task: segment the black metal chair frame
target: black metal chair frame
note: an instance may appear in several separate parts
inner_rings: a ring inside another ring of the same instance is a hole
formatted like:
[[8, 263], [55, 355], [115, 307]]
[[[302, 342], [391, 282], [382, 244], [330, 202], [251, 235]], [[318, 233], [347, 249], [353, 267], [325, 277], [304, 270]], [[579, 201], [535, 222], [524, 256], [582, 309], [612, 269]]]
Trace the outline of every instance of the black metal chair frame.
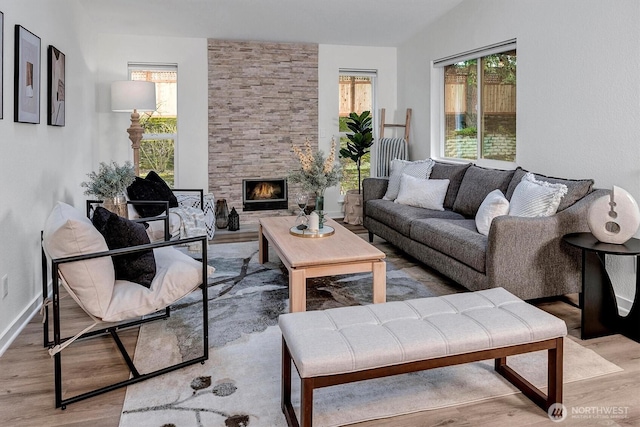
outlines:
[[[164, 241], [170, 241], [169, 218], [169, 201], [152, 201], [132, 200], [128, 200], [126, 204], [145, 205], [159, 205], [163, 207], [163, 214], [158, 215], [158, 216], [132, 219], [132, 221], [141, 223], [155, 221], [163, 221], [164, 225]], [[200, 209], [204, 210], [204, 189], [173, 189], [172, 191], [180, 193], [187, 193], [191, 192], [198, 193], [200, 198]], [[86, 216], [91, 219], [91, 212], [94, 208], [93, 204], [99, 204], [103, 203], [103, 200], [97, 199], [86, 201]]]
[[[44, 328], [44, 347], [52, 348], [63, 343], [72, 337], [61, 337], [60, 302], [60, 278], [57, 270], [61, 264], [69, 263], [109, 256], [128, 254], [158, 248], [197, 242], [201, 242], [202, 268], [203, 283], [199, 286], [202, 292], [203, 328], [203, 355], [193, 359], [186, 361], [145, 374], [139, 373], [118, 335], [118, 330], [134, 327], [153, 321], [170, 317], [170, 307], [149, 316], [130, 321], [125, 321], [112, 326], [90, 331], [81, 335], [78, 339], [82, 339], [109, 334], [114, 340], [131, 373], [131, 379], [122, 381], [71, 397], [62, 398], [62, 356], [60, 351], [53, 356], [54, 360], [55, 404], [57, 408], [65, 409], [67, 405], [158, 376], [197, 363], [204, 363], [208, 358], [208, 327], [207, 252], [207, 236], [199, 236], [179, 240], [165, 241], [77, 256], [51, 259], [50, 271], [48, 268], [48, 260], [42, 246], [42, 277]], [[48, 294], [48, 283], [49, 271], [51, 272], [52, 290], [53, 340], [49, 336], [49, 306], [46, 302]]]

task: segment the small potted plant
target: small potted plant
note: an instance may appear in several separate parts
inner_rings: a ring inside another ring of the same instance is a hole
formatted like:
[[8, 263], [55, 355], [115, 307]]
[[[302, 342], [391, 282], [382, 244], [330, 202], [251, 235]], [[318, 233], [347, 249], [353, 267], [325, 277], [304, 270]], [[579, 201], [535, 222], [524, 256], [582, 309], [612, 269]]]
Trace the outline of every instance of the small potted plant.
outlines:
[[123, 217], [127, 217], [126, 195], [125, 195], [127, 187], [132, 184], [135, 179], [134, 167], [130, 161], [126, 161], [122, 166], [118, 165], [114, 160], [109, 164], [102, 162], [99, 164], [99, 168], [97, 172], [93, 171], [88, 174], [89, 180], [81, 183], [81, 186], [86, 188], [84, 195], [94, 196], [103, 201], [103, 206], [107, 209]]

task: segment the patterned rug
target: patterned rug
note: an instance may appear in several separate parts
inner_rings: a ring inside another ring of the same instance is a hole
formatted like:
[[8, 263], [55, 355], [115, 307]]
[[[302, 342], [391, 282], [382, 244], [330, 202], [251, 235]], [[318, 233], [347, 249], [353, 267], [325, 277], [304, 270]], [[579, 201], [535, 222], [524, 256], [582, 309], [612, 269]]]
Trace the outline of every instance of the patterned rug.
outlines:
[[[281, 337], [277, 322], [278, 315], [288, 311], [288, 279], [286, 270], [272, 251], [269, 262], [261, 266], [257, 261], [257, 242], [210, 245], [209, 262], [217, 270], [209, 282], [209, 332], [210, 359], [203, 365], [196, 365], [128, 387], [120, 426], [179, 426], [286, 426], [280, 407], [280, 355]], [[321, 389], [315, 392], [314, 424], [320, 426], [339, 425], [487, 399], [518, 392], [513, 386], [494, 373], [493, 362], [489, 361]], [[146, 371], [201, 354], [202, 344], [198, 327], [202, 316], [196, 293], [175, 306], [170, 320], [143, 325], [135, 354], [136, 364]], [[387, 301], [418, 298], [463, 291], [460, 287], [416, 264], [383, 242], [375, 244], [387, 254]], [[371, 274], [354, 274], [309, 280], [306, 309], [313, 310], [349, 305], [367, 304], [372, 301]], [[565, 381], [569, 382], [621, 370], [593, 352], [567, 339], [565, 354]], [[511, 362], [524, 371], [526, 378], [538, 385], [545, 385], [546, 354], [524, 355]], [[294, 373], [293, 386], [294, 406], [299, 395], [299, 381]]]

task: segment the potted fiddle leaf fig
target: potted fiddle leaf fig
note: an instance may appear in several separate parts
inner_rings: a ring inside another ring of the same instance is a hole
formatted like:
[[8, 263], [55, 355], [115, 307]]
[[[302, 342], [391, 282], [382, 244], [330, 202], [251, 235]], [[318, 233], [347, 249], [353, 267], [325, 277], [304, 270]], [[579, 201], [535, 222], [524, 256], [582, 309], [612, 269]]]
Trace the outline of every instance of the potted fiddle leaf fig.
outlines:
[[349, 140], [346, 147], [340, 149], [340, 157], [353, 160], [356, 164], [358, 175], [358, 194], [361, 194], [361, 161], [363, 156], [370, 152], [370, 147], [374, 144], [372, 132], [372, 119], [370, 111], [364, 111], [359, 116], [356, 112], [352, 112], [346, 122], [347, 127], [354, 133], [346, 135]]

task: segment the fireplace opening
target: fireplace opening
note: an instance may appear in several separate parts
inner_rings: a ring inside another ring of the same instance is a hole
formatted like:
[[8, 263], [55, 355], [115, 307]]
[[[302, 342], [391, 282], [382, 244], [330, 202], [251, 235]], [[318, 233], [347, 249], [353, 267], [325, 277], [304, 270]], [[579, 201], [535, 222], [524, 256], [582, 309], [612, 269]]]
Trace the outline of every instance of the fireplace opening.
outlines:
[[277, 178], [273, 179], [243, 179], [243, 211], [249, 211], [288, 209], [287, 188], [287, 182], [285, 178]]

